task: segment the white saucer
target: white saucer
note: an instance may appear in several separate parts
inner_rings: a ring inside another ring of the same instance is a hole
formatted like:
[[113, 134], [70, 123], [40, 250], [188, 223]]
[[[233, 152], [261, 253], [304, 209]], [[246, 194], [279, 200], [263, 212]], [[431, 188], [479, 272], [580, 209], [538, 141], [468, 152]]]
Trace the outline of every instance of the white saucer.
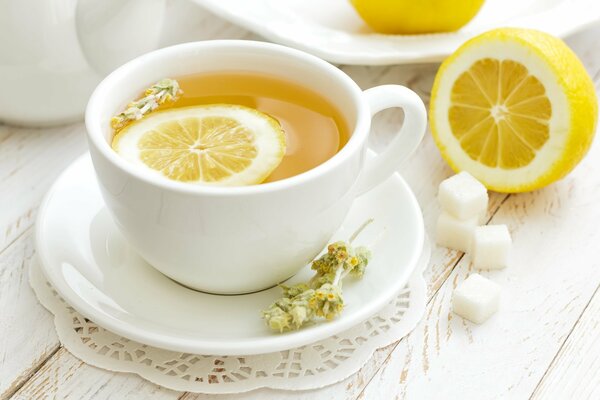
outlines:
[[[340, 317], [328, 323], [319, 323], [294, 332], [280, 334], [271, 332], [260, 317], [260, 311], [280, 296], [280, 288], [275, 288], [252, 294], [236, 296], [223, 296], [207, 294], [188, 289], [167, 278], [143, 261], [125, 242], [103, 204], [89, 155], [84, 155], [74, 162], [57, 180], [47, 195], [39, 211], [36, 236], [37, 248], [44, 274], [60, 295], [80, 313], [102, 326], [125, 337], [161, 348], [197, 354], [242, 355], [259, 354], [295, 348], [339, 333], [365, 320], [386, 305], [404, 286], [418, 263], [424, 241], [424, 231], [421, 211], [413, 194], [398, 173], [374, 190], [356, 200], [342, 227], [335, 235], [334, 239], [345, 239], [369, 217], [375, 220], [358, 238], [356, 244], [370, 244], [383, 232], [374, 249], [374, 256], [363, 279], [344, 283], [345, 310]], [[307, 266], [290, 281], [307, 280], [312, 274]]]
[[193, 0], [199, 4], [221, 17], [275, 42], [297, 48], [313, 54], [331, 62], [343, 64], [381, 65], [441, 61], [468, 39], [480, 33], [497, 27], [506, 26], [538, 29], [560, 37], [582, 30], [600, 19], [600, 3], [596, 0], [486, 0], [478, 15], [469, 23], [458, 31], [449, 33], [416, 35], [385, 35], [373, 33], [360, 19], [348, 0]]

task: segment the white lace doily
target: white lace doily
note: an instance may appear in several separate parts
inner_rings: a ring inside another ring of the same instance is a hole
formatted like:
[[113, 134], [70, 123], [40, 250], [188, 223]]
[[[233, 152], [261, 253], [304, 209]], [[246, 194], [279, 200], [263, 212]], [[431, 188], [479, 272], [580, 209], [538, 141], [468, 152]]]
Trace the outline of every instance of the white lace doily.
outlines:
[[422, 273], [429, 260], [430, 246], [426, 238], [422, 256], [415, 272], [405, 287], [393, 301], [375, 316], [353, 328], [324, 340], [292, 350], [252, 356], [213, 356], [184, 353], [156, 348], [124, 338], [97, 325], [77, 312], [64, 301], [47, 281], [38, 264], [32, 263], [29, 273], [30, 283], [42, 305], [54, 314], [54, 322], [60, 341], [65, 348], [84, 362], [110, 371], [135, 373], [152, 382], [173, 390], [203, 393], [237, 393], [264, 387], [289, 390], [305, 390], [326, 386], [342, 380], [358, 371], [368, 360], [374, 351], [401, 339], [413, 329], [424, 313], [426, 302], [426, 287]]

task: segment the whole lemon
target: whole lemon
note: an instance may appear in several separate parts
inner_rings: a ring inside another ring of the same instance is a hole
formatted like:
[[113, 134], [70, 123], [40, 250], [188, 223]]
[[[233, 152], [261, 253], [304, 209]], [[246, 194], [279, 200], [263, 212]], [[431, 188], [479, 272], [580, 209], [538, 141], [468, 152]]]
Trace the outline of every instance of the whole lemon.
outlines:
[[364, 21], [374, 30], [381, 33], [394, 34], [410, 34], [448, 32], [457, 30], [466, 24], [476, 15], [485, 0], [350, 0], [353, 6]]

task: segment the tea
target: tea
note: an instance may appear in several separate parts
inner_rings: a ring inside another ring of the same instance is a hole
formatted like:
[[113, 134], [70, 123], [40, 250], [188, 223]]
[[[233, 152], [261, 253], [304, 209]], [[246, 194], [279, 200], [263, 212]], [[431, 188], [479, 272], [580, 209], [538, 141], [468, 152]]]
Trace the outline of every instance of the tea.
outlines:
[[184, 94], [172, 107], [183, 107], [192, 105], [221, 103], [242, 105], [256, 109], [271, 116], [279, 121], [285, 133], [287, 145], [286, 153], [281, 163], [265, 182], [275, 181], [296, 175], [314, 168], [329, 159], [341, 149], [348, 139], [348, 133], [345, 123], [338, 110], [320, 95], [293, 83], [269, 76], [239, 72], [213, 74], [196, 74], [176, 78]]
[[333, 156], [345, 145], [349, 136], [346, 124], [340, 113], [333, 105], [320, 95], [306, 88], [291, 82], [270, 76], [240, 71], [241, 72], [207, 73], [173, 77], [179, 83], [182, 93], [176, 101], [163, 105], [160, 110], [174, 109], [195, 106], [219, 104], [242, 106], [257, 110], [273, 118], [280, 124], [285, 136], [285, 153], [279, 164], [263, 182], [272, 182], [303, 173], [323, 163]]

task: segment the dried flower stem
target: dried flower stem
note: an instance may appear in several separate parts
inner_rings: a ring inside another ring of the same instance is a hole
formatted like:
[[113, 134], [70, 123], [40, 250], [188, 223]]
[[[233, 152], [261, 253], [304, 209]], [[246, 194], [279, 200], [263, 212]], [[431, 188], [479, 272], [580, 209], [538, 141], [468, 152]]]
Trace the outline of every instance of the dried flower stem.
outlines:
[[344, 278], [346, 274], [345, 273], [344, 276], [341, 275], [346, 271], [344, 268], [338, 267], [334, 278], [332, 284], [335, 285], [339, 285], [340, 280]]
[[163, 104], [170, 102], [176, 101], [182, 92], [176, 80], [166, 78], [156, 83], [146, 90], [143, 97], [128, 104], [125, 110], [111, 119], [111, 126], [115, 131], [119, 131], [133, 121], [141, 119], [145, 115], [153, 111]]
[[343, 279], [348, 275], [362, 277], [371, 255], [370, 251], [364, 246], [353, 247], [351, 243], [374, 219], [369, 219], [358, 228], [351, 236], [348, 242], [340, 241], [328, 245], [326, 253], [312, 262], [311, 268], [316, 271], [316, 275], [311, 278], [309, 282], [290, 286], [281, 285], [283, 292], [283, 297], [271, 304], [271, 306], [263, 311], [263, 317], [271, 329], [281, 332], [286, 330], [297, 329], [319, 317], [323, 317], [329, 320], [334, 318], [342, 311], [344, 304], [341, 287]]

